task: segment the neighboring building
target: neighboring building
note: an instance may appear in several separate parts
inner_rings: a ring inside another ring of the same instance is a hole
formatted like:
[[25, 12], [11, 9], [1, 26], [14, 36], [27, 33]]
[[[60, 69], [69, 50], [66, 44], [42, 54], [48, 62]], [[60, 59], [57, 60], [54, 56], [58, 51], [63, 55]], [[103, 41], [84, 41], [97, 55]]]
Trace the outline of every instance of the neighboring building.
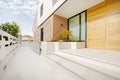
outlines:
[[85, 42], [87, 48], [105, 49], [114, 50], [120, 50], [120, 24], [119, 26], [120, 20], [120, 10], [119, 6], [120, 4], [120, 0], [40, 0], [40, 3], [38, 7], [34, 25], [33, 29], [34, 35], [34, 40], [35, 42], [46, 41], [53, 39], [58, 32], [63, 29], [68, 29], [72, 32], [74, 39], [78, 40], [81, 42]]
[[25, 36], [21, 36], [21, 40], [24, 41], [29, 41], [33, 40], [33, 37], [29, 35], [23, 35]]

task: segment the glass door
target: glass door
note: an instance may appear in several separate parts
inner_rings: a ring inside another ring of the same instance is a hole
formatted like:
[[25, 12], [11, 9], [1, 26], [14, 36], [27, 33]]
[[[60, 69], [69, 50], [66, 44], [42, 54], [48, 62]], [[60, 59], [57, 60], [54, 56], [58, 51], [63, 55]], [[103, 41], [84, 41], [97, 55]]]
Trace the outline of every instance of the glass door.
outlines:
[[79, 17], [79, 15], [78, 15], [70, 19], [69, 20], [69, 29], [72, 33], [74, 41], [75, 40], [80, 40], [80, 33], [79, 35], [80, 30]]

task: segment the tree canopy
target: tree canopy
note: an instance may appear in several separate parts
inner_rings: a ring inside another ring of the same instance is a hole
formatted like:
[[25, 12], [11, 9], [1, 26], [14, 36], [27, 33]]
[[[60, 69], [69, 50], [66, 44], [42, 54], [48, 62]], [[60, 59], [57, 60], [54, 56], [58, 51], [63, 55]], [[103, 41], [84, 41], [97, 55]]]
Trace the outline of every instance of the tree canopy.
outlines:
[[11, 23], [7, 22], [5, 23], [0, 25], [0, 28], [4, 31], [12, 35], [13, 35], [13, 36], [18, 38], [19, 29], [19, 25], [18, 25], [14, 22]]

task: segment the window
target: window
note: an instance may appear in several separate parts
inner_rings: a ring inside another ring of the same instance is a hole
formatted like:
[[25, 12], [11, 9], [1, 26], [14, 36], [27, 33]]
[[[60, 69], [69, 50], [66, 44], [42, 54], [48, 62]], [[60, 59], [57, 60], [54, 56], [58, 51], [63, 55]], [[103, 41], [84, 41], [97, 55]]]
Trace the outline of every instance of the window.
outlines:
[[69, 29], [72, 33], [73, 37], [73, 39], [78, 40], [79, 40], [79, 35], [80, 37], [79, 30], [80, 32], [79, 19], [79, 15], [78, 15], [70, 19], [69, 20]]
[[74, 40], [81, 41], [85, 41], [86, 39], [86, 12], [85, 11], [69, 19], [69, 29], [72, 33], [73, 37]]
[[54, 6], [58, 0], [52, 0], [52, 6]]
[[2, 40], [2, 35], [0, 35], [0, 40]]
[[40, 18], [43, 14], [43, 3], [40, 8]]
[[81, 41], [85, 41], [86, 29], [86, 15], [85, 17], [86, 13], [84, 12], [82, 13], [81, 14]]

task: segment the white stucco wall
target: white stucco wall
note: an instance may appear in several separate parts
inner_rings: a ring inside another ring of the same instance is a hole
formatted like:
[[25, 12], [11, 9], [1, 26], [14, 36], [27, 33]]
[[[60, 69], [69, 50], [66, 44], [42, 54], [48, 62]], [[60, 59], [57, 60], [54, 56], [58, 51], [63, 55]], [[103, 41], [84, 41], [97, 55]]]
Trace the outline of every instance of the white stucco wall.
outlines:
[[[52, 15], [54, 11], [63, 4], [66, 0], [58, 0], [54, 6], [52, 6], [52, 0], [40, 0], [39, 6], [38, 6], [36, 15], [37, 21], [37, 27], [43, 23], [49, 16], [50, 18], [51, 13]], [[40, 17], [40, 8], [43, 3], [43, 15], [44, 16]], [[35, 18], [35, 20], [36, 20], [36, 19]]]

